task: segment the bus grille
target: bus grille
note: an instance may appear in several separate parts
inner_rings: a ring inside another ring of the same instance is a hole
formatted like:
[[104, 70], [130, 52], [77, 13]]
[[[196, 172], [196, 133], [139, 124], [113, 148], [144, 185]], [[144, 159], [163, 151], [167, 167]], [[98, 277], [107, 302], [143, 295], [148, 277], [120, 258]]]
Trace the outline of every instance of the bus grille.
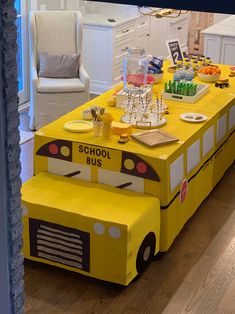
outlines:
[[83, 270], [89, 273], [90, 265], [90, 238], [89, 233], [85, 232], [72, 228], [67, 227], [60, 225], [40, 220], [29, 218], [30, 249], [30, 255], [65, 265]]

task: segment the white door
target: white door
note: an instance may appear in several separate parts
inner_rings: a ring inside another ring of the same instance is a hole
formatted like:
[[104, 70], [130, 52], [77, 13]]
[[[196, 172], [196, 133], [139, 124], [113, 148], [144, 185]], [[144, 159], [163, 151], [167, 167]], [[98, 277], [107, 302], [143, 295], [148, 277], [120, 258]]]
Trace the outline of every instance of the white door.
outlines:
[[160, 56], [167, 57], [169, 53], [167, 49], [166, 42], [168, 38], [168, 23], [167, 18], [163, 18], [159, 19], [154, 17], [151, 17], [150, 22], [150, 46], [149, 53], [155, 56]]
[[235, 64], [235, 38], [233, 37], [224, 37], [222, 40], [221, 55], [220, 59], [220, 63], [224, 64], [233, 65]]
[[28, 101], [29, 101], [29, 80], [28, 57], [28, 40], [27, 17], [27, 5], [26, 0], [15, 0], [15, 6], [17, 13], [17, 38], [18, 50], [17, 57], [18, 79], [18, 93], [19, 97], [20, 105]]

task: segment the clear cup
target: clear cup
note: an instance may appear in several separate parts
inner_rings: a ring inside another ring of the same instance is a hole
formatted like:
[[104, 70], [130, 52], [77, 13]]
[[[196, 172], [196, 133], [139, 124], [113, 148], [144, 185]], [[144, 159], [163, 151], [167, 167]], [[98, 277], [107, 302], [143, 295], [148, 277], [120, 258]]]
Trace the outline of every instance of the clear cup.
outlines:
[[93, 120], [93, 127], [94, 135], [95, 137], [99, 137], [102, 136], [103, 128], [103, 123], [104, 122], [100, 121]]

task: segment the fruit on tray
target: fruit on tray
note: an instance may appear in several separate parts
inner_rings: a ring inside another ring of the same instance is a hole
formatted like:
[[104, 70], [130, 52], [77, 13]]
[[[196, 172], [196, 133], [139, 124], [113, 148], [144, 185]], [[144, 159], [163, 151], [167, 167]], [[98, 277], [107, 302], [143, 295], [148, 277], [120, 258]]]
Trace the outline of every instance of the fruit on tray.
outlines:
[[206, 66], [201, 68], [198, 70], [198, 74], [199, 73], [206, 75], [219, 75], [221, 74], [221, 70], [216, 66]]

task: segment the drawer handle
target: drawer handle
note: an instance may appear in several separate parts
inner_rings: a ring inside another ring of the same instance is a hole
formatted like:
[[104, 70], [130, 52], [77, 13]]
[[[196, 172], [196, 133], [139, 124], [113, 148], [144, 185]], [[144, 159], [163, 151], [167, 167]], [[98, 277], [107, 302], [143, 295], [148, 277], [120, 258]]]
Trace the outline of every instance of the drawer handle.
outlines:
[[129, 29], [125, 29], [127, 30], [122, 30], [122, 33], [126, 33], [129, 32]]
[[124, 47], [126, 48], [122, 48], [121, 51], [125, 51], [124, 52], [128, 50], [130, 48], [128, 47]]
[[139, 25], [142, 25], [147, 24], [143, 21], [139, 23], [141, 24]]
[[180, 30], [183, 28], [181, 27], [176, 28], [179, 30]]

